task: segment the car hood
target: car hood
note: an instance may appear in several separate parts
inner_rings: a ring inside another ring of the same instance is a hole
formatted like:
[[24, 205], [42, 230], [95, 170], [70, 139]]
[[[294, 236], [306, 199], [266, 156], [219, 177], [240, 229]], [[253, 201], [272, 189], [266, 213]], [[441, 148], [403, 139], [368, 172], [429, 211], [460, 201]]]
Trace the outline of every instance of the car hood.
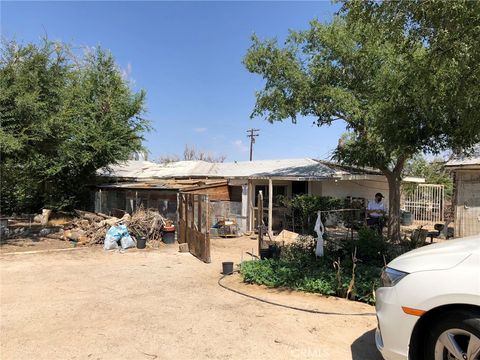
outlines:
[[451, 268], [457, 265], [473, 253], [480, 253], [480, 236], [476, 236], [463, 238], [454, 240], [448, 240], [443, 242], [425, 246], [415, 250], [406, 253], [396, 258], [388, 264], [388, 267], [398, 270], [410, 273], [422, 271], [437, 270], [443, 270]]

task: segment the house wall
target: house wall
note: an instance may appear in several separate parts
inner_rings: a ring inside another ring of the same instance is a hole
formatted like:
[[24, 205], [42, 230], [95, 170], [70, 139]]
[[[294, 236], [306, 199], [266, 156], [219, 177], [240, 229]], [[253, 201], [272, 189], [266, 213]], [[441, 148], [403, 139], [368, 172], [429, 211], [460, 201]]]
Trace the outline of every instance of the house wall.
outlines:
[[[310, 181], [308, 185], [308, 191], [309, 195], [328, 196], [339, 198], [345, 198], [349, 196], [366, 199], [368, 201], [374, 198], [375, 193], [380, 192], [385, 196], [384, 202], [386, 207], [388, 207], [388, 184], [386, 179], [384, 180], [326, 180]], [[274, 229], [282, 226], [284, 216], [282, 208], [274, 206], [272, 224]], [[252, 190], [249, 194], [249, 201], [253, 208], [256, 208], [255, 198], [255, 194], [254, 190], [257, 185], [262, 185], [268, 187], [268, 180], [250, 180]], [[292, 181], [285, 181], [273, 180], [273, 186], [282, 185], [287, 187], [287, 196], [292, 197]], [[256, 216], [255, 211], [250, 209], [249, 215], [253, 220]], [[268, 204], [266, 201], [264, 208], [266, 213], [268, 208]], [[252, 221], [250, 231], [255, 226], [254, 221]]]
[[364, 198], [368, 201], [373, 200], [375, 193], [380, 192], [385, 196], [384, 203], [388, 208], [389, 194], [389, 189], [387, 179], [383, 181], [371, 180], [327, 180], [319, 182], [319, 181], [312, 182], [311, 188], [312, 190], [312, 195], [330, 196], [338, 198], [344, 198], [348, 196]]
[[480, 234], [480, 169], [478, 170], [457, 170], [455, 173], [455, 198], [454, 202], [455, 210], [455, 224], [454, 231], [455, 237], [461, 237]]

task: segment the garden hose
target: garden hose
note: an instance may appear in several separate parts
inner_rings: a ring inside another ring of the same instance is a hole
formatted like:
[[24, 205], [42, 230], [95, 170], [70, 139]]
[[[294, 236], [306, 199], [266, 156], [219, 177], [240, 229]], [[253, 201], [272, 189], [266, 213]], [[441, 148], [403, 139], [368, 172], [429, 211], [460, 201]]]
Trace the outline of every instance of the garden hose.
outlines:
[[[325, 315], [340, 316], [375, 316], [375, 313], [347, 313], [331, 312], [308, 309], [287, 305], [260, 298], [240, 291], [229, 287], [223, 284], [222, 281], [225, 277], [232, 274], [225, 274], [220, 277], [218, 281], [218, 285], [223, 288], [234, 293], [244, 296], [248, 298], [262, 302], [268, 304], [293, 310], [305, 312], [315, 314]], [[238, 270], [233, 272], [239, 272]]]

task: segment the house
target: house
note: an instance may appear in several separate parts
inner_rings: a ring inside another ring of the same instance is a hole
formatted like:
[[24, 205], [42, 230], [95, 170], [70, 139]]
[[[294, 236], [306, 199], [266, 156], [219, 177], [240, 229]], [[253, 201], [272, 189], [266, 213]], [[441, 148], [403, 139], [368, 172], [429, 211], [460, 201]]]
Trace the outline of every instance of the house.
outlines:
[[[140, 205], [158, 208], [168, 216], [173, 218], [177, 193], [186, 191], [209, 195], [209, 200], [215, 203], [211, 216], [232, 215], [236, 217], [242, 231], [252, 231], [255, 227], [255, 218], [259, 191], [263, 193], [268, 228], [269, 232], [282, 229], [285, 209], [279, 201], [281, 195], [288, 198], [302, 194], [358, 199], [364, 202], [373, 198], [376, 192], [382, 192], [385, 196], [385, 202], [388, 206], [388, 182], [379, 170], [368, 168], [354, 168], [330, 162], [305, 158], [301, 159], [263, 160], [226, 163], [209, 163], [202, 161], [182, 161], [165, 164], [159, 164], [146, 161], [131, 161], [97, 172], [103, 183], [96, 187], [95, 198], [95, 210], [109, 213], [116, 207], [130, 212]], [[413, 182], [425, 182], [420, 178], [409, 178], [403, 180]]]
[[454, 213], [454, 217], [455, 221], [454, 230], [455, 237], [462, 237], [471, 235], [480, 234], [480, 145], [478, 145], [470, 156], [461, 156], [447, 162], [446, 167], [454, 173], [454, 195], [453, 199]]

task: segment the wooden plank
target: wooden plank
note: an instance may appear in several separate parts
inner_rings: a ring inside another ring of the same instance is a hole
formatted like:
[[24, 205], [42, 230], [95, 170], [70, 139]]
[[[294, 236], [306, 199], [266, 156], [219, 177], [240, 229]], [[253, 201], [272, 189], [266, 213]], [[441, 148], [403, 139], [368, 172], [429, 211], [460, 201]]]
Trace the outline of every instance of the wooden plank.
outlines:
[[204, 234], [191, 228], [187, 229], [189, 250], [191, 254], [195, 256], [201, 260], [207, 263], [211, 263], [210, 250], [210, 242], [208, 237]]
[[209, 196], [205, 194], [204, 198], [205, 202], [206, 214], [206, 219], [205, 240], [205, 262], [209, 263], [211, 262], [210, 231], [209, 210]]
[[[209, 201], [208, 196], [204, 195], [188, 193], [183, 193], [179, 198], [180, 205], [179, 218], [179, 243], [187, 243], [190, 253], [206, 263], [211, 263], [209, 230], [208, 207]], [[205, 220], [206, 225], [202, 228], [202, 220], [206, 216], [202, 214], [202, 209], [205, 209], [207, 214]], [[195, 221], [195, 217], [197, 217], [197, 221]]]
[[182, 195], [182, 202], [184, 210], [185, 218], [183, 232], [183, 239], [182, 237], [183, 242], [187, 242], [188, 238], [187, 227], [188, 229], [188, 200], [187, 195], [183, 194]]
[[197, 227], [198, 231], [202, 232], [202, 199], [204, 195], [199, 195], [197, 201]]

